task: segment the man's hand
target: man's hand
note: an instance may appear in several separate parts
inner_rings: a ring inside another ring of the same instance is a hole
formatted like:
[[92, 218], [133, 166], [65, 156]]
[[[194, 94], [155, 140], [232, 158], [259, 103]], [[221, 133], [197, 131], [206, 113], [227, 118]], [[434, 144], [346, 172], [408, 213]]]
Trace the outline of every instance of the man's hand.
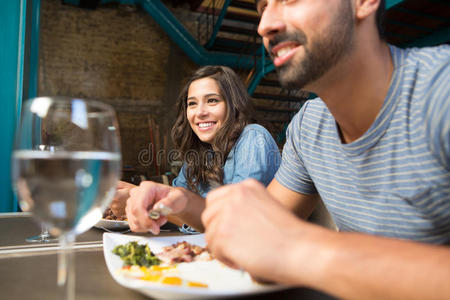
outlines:
[[450, 292], [448, 281], [450, 277], [450, 250], [448, 246], [438, 246], [359, 233], [331, 231], [298, 219], [268, 193], [255, 180], [248, 180], [241, 183], [220, 188], [207, 195], [206, 208], [202, 216], [208, 247], [214, 256], [229, 266], [244, 269], [257, 278], [286, 284], [311, 287], [343, 299], [448, 299]]
[[149, 219], [148, 212], [155, 204], [160, 203], [171, 209], [173, 214], [176, 214], [184, 210], [188, 201], [184, 194], [180, 189], [169, 186], [148, 181], [144, 181], [137, 187], [130, 190], [130, 196], [126, 205], [126, 211], [129, 224], [131, 230], [137, 232], [146, 232], [150, 231], [154, 234], [159, 234], [160, 230], [160, 226], [164, 225], [167, 221], [167, 216], [162, 216], [156, 220]]
[[130, 190], [135, 187], [137, 186], [123, 181], [119, 181], [117, 187], [116, 193], [110, 205], [110, 207], [115, 216], [118, 217], [125, 215], [125, 209], [127, 201], [130, 195]]
[[[206, 200], [206, 209], [202, 215], [202, 220], [205, 227], [205, 237], [209, 248], [214, 256], [229, 266], [236, 268], [243, 268], [253, 276], [266, 280], [287, 283], [293, 281], [286, 274], [291, 252], [297, 249], [295, 244], [302, 235], [304, 227], [310, 226], [297, 218], [279, 202], [272, 197], [260, 183], [251, 179], [238, 184], [226, 186], [215, 190], [208, 194]], [[297, 277], [302, 271], [298, 270], [294, 273]]]

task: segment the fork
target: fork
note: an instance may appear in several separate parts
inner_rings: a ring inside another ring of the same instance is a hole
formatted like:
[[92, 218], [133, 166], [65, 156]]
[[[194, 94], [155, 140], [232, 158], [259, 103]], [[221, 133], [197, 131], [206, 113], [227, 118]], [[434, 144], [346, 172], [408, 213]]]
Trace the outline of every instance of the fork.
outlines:
[[128, 229], [120, 231], [113, 230], [103, 227], [99, 227], [101, 226], [97, 227], [107, 232], [114, 233], [124, 234], [132, 231], [130, 230], [132, 229]]
[[[131, 232], [131, 229], [129, 229], [121, 231], [113, 230], [103, 227], [101, 227], [99, 226], [98, 228], [103, 230], [107, 232], [114, 233], [124, 234], [127, 233]], [[172, 230], [168, 229], [160, 229], [160, 232], [169, 232]]]

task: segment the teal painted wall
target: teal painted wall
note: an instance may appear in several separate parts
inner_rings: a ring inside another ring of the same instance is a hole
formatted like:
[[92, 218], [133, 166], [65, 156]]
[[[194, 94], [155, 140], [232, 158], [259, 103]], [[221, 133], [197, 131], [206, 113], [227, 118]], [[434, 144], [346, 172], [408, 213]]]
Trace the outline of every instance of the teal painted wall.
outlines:
[[0, 114], [0, 188], [0, 212], [17, 211], [17, 204], [13, 196], [11, 182], [11, 177], [10, 173], [11, 167], [10, 161], [15, 125], [18, 118], [18, 114], [22, 97], [23, 83], [22, 85], [25, 24], [26, 0], [10, 0], [6, 1], [0, 1], [0, 39], [1, 43], [0, 50], [0, 101], [1, 105]]

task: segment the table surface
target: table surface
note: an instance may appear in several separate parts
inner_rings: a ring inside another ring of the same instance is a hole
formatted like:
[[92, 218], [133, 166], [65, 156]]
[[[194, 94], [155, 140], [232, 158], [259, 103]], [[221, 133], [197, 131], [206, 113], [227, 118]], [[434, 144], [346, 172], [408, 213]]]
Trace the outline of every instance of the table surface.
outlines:
[[[64, 299], [64, 291], [56, 286], [57, 258], [58, 249], [57, 244], [31, 244], [26, 242], [24, 238], [39, 234], [40, 228], [27, 213], [0, 213], [0, 288], [1, 294], [12, 300], [19, 299]], [[104, 260], [102, 245], [102, 230], [94, 228], [78, 236], [75, 248], [76, 274], [76, 298], [85, 300], [116, 299], [150, 299], [140, 293], [124, 287], [115, 282], [109, 273]], [[239, 297], [233, 299], [249, 300], [254, 299], [297, 299], [330, 300], [335, 298], [313, 290], [302, 288], [295, 288], [282, 291], [255, 296]], [[182, 235], [177, 232], [165, 232], [160, 235]]]

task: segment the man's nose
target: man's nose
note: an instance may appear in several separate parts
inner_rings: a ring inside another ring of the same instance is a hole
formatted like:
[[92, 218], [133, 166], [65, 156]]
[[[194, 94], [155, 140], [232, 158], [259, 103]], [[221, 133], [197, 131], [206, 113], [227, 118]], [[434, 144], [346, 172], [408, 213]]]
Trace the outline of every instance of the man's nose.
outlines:
[[283, 14], [282, 7], [276, 3], [278, 1], [272, 1], [274, 2], [269, 2], [265, 8], [263, 13], [262, 13], [258, 27], [258, 32], [261, 37], [265, 38], [270, 39], [277, 34], [285, 30], [286, 26], [283, 19]]

